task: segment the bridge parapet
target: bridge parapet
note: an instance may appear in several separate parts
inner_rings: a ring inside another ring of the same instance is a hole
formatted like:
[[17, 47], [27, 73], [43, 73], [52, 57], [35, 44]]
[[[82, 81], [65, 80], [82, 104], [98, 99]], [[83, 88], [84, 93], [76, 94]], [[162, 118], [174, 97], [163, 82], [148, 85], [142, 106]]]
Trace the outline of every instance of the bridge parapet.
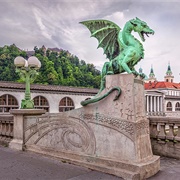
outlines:
[[153, 153], [161, 156], [165, 156], [177, 158], [180, 158], [180, 118], [174, 117], [149, 117], [150, 123], [150, 134]]
[[14, 123], [13, 119], [13, 115], [1, 115], [0, 118], [0, 144], [6, 145], [6, 147], [11, 140], [12, 140], [13, 136], [13, 127]]

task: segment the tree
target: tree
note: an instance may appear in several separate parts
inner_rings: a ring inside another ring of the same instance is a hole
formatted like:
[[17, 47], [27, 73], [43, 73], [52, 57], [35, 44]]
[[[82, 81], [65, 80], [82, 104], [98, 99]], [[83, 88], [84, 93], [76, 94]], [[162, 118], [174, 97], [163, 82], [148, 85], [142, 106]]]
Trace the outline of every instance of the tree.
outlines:
[[[54, 52], [53, 49], [47, 49], [43, 46], [39, 49], [36, 45], [34, 48], [35, 53], [34, 55], [39, 59], [41, 63], [41, 67], [39, 70], [39, 76], [35, 79], [34, 83], [43, 84], [55, 84], [68, 86], [95, 87], [99, 87], [98, 84], [100, 85], [100, 71], [97, 70], [93, 64], [88, 64], [83, 60], [79, 60], [77, 56], [71, 55], [68, 51], [56, 49]], [[28, 58], [27, 53], [17, 48], [15, 44], [8, 46], [0, 47], [0, 75], [1, 73], [0, 80], [3, 81], [10, 81], [21, 82], [21, 81], [17, 73], [15, 73], [14, 59], [18, 56], [22, 56], [26, 59]]]

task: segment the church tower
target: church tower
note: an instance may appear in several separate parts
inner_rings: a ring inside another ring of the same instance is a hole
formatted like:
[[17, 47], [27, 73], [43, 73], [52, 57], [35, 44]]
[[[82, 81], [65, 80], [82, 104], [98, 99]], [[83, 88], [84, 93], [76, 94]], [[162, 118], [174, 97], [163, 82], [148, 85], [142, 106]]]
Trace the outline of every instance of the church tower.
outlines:
[[149, 82], [153, 83], [153, 82], [157, 81], [155, 77], [154, 71], [152, 65], [151, 68], [149, 76], [148, 81]]
[[170, 65], [170, 62], [168, 65], [168, 70], [167, 68], [166, 75], [164, 77], [165, 82], [173, 82], [174, 76], [173, 77], [172, 73]]

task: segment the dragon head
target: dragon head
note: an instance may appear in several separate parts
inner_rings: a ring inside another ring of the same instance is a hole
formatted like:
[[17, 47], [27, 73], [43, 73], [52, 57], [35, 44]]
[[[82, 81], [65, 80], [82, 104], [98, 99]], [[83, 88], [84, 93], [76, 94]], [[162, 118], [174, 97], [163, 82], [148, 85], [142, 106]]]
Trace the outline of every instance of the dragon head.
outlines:
[[136, 33], [137, 31], [142, 41], [144, 42], [145, 40], [144, 34], [146, 34], [147, 37], [149, 37], [148, 34], [154, 34], [154, 31], [151, 29], [149, 27], [146, 22], [143, 21], [136, 17], [136, 19], [133, 19], [129, 22], [133, 25], [133, 29]]

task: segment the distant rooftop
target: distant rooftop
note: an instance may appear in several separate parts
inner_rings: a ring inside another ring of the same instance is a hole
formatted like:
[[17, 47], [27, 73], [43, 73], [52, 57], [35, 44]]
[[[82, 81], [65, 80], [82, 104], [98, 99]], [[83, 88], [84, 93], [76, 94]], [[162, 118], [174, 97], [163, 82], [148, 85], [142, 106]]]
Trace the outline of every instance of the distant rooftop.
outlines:
[[33, 56], [35, 52], [36, 51], [26, 51], [28, 57]]
[[[59, 53], [64, 50], [62, 49], [60, 49], [56, 47], [54, 48], [47, 48], [47, 50], [49, 50], [53, 52], [57, 52]], [[26, 52], [28, 56], [29, 57], [34, 55], [35, 51], [33, 50], [31, 51], [26, 51]], [[45, 46], [44, 47], [45, 49]]]
[[[44, 91], [48, 92], [47, 91], [70, 93], [84, 93], [96, 95], [99, 90], [100, 89], [90, 88], [74, 87], [67, 86], [55, 85], [47, 85], [35, 84], [31, 84], [31, 90], [39, 90]], [[12, 89], [23, 90], [25, 89], [25, 83], [8, 82], [6, 81], [0, 81], [0, 89], [10, 89], [8, 88]]]
[[154, 89], [165, 89], [163, 88], [167, 89], [169, 88], [172, 89], [180, 89], [180, 83], [166, 82], [155, 82], [157, 81], [154, 82], [144, 83], [145, 90]]
[[55, 52], [61, 52], [62, 50], [63, 49], [55, 48], [48, 48], [48, 50]]

